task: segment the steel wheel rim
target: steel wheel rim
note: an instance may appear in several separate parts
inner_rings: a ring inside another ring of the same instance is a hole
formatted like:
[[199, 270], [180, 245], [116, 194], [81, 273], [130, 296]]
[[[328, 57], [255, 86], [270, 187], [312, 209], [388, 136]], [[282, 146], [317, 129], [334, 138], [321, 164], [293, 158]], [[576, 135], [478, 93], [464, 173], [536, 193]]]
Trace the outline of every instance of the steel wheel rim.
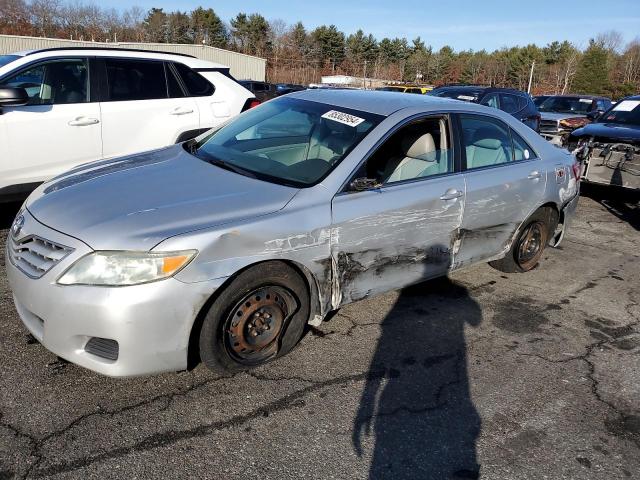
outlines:
[[527, 269], [532, 268], [537, 262], [542, 253], [543, 248], [546, 237], [544, 225], [540, 222], [533, 222], [527, 226], [520, 236], [519, 241], [517, 259], [518, 263], [522, 268]]
[[277, 286], [266, 286], [254, 290], [245, 296], [229, 311], [224, 326], [224, 339], [225, 347], [230, 355], [239, 363], [254, 365], [264, 362], [276, 356], [280, 346], [280, 340], [291, 315], [295, 310], [296, 303], [292, 294], [288, 289]]

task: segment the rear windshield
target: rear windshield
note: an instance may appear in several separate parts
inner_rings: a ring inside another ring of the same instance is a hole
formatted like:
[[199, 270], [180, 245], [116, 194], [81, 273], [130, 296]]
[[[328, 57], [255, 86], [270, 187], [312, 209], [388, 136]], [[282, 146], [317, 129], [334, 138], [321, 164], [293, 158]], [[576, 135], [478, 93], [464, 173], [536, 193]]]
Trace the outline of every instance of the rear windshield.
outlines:
[[2, 67], [22, 57], [15, 55], [0, 55], [0, 67]]
[[640, 100], [636, 99], [630, 100], [623, 100], [616, 104], [611, 109], [604, 113], [598, 121], [605, 123], [612, 123], [634, 125], [640, 125]]
[[557, 97], [550, 97], [543, 101], [538, 108], [540, 112], [567, 113], [571, 114], [573, 113], [585, 115], [591, 111], [593, 102], [592, 98], [566, 97]]
[[428, 94], [433, 96], [449, 98], [472, 102], [477, 102], [480, 96], [481, 92], [465, 89], [435, 89], [428, 93]]
[[350, 152], [384, 117], [369, 113], [326, 104], [284, 97], [280, 97], [247, 111], [229, 123], [189, 147], [194, 155], [217, 166], [272, 182], [299, 187], [310, 186], [320, 181], [347, 156]]

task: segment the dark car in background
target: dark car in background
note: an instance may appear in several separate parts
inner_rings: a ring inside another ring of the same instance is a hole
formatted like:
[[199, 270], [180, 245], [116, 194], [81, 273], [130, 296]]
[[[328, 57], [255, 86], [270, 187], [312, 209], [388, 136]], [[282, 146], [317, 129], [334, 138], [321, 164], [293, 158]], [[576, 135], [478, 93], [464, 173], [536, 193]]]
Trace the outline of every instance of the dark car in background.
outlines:
[[306, 87], [302, 85], [296, 84], [283, 83], [279, 83], [275, 85], [276, 87], [276, 92], [277, 96], [279, 96], [299, 91], [306, 90]]
[[253, 93], [257, 99], [261, 102], [265, 102], [278, 96], [276, 85], [267, 82], [247, 80], [240, 80], [239, 83], [244, 87]]
[[540, 115], [530, 96], [526, 93], [515, 89], [466, 85], [440, 86], [427, 94], [430, 95], [455, 99], [476, 103], [500, 109], [515, 117], [534, 130], [539, 132], [540, 120]]
[[538, 107], [541, 115], [540, 134], [546, 139], [557, 146], [565, 146], [570, 133], [577, 128], [583, 127], [612, 106], [611, 99], [604, 97], [588, 95], [552, 95], [545, 99]]
[[624, 98], [598, 117], [594, 122], [573, 131], [568, 137], [568, 147], [582, 163], [582, 179], [587, 182], [622, 187], [629, 189], [640, 190], [640, 95]]
[[532, 97], [534, 104], [538, 107], [548, 98], [553, 95], [537, 95]]

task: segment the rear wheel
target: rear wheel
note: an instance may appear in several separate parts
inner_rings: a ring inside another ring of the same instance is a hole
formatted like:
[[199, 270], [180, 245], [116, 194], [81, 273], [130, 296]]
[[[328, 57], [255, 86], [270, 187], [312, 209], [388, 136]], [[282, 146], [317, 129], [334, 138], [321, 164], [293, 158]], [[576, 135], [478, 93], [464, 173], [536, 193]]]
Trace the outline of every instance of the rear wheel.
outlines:
[[306, 284], [299, 274], [292, 268], [282, 262], [266, 262], [244, 271], [234, 279], [215, 301], [205, 316], [199, 340], [200, 355], [204, 363], [211, 369], [220, 373], [231, 373], [249, 369], [266, 363], [289, 352], [297, 343], [301, 337], [309, 317], [309, 297]]
[[508, 273], [526, 272], [531, 270], [536, 267], [557, 225], [558, 219], [557, 213], [551, 208], [546, 207], [538, 210], [524, 223], [512, 245], [510, 250], [504, 258], [490, 262], [490, 265], [500, 271]]

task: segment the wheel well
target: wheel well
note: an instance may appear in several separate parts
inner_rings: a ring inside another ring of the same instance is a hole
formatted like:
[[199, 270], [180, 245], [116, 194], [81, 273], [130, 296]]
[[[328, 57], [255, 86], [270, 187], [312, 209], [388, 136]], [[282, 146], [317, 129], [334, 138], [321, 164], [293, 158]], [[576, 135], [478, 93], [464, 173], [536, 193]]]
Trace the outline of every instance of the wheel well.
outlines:
[[211, 306], [219, 296], [230, 284], [235, 278], [243, 272], [256, 266], [266, 263], [283, 263], [295, 270], [303, 280], [306, 286], [310, 301], [310, 318], [312, 318], [320, 312], [320, 304], [317, 280], [313, 274], [304, 266], [296, 262], [289, 260], [275, 259], [277, 260], [267, 260], [251, 264], [239, 270], [229, 277], [206, 301], [199, 311], [191, 328], [189, 339], [187, 357], [187, 369], [190, 370], [194, 368], [201, 362], [199, 350], [199, 342], [200, 332], [206, 315]]

